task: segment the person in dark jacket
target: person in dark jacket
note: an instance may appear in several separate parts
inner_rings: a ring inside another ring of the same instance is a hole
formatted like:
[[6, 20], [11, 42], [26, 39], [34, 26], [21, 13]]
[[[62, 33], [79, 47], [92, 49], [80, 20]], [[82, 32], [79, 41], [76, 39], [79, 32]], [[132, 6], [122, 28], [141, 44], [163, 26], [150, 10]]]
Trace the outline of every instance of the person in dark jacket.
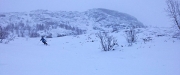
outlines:
[[44, 36], [43, 35], [40, 41], [41, 41], [45, 44], [43, 45], [48, 45], [45, 39], [44, 40]]

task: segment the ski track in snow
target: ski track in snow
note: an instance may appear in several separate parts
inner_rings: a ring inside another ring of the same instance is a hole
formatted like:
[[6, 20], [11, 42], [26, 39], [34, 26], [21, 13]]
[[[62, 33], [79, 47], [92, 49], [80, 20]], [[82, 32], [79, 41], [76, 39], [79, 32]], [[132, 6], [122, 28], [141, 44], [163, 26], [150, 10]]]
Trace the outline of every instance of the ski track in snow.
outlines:
[[[128, 47], [125, 39], [123, 36], [115, 34], [118, 38], [117, 38], [120, 46], [115, 49], [117, 50], [106, 52], [102, 51], [100, 46], [99, 39], [92, 35], [84, 34], [86, 35], [74, 36], [69, 36], [57, 38], [51, 38], [47, 39], [49, 46], [45, 46], [40, 42], [40, 38], [32, 38], [28, 39], [24, 38], [17, 38], [13, 41], [8, 44], [0, 44], [0, 75], [180, 75], [180, 53], [179, 44], [180, 44], [179, 40], [168, 37], [153, 37], [153, 40], [146, 43], [146, 45], [139, 37], [137, 43], [132, 46], [133, 47]], [[95, 40], [94, 43], [90, 41]], [[87, 38], [91, 37], [92, 39]]]

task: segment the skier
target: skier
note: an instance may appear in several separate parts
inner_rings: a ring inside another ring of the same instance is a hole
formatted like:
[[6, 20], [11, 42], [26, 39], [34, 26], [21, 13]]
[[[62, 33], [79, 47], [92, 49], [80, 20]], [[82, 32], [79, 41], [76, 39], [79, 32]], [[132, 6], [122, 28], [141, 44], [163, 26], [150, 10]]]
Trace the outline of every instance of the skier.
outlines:
[[48, 45], [45, 39], [44, 40], [44, 36], [43, 35], [40, 41], [41, 41], [45, 44], [43, 45]]

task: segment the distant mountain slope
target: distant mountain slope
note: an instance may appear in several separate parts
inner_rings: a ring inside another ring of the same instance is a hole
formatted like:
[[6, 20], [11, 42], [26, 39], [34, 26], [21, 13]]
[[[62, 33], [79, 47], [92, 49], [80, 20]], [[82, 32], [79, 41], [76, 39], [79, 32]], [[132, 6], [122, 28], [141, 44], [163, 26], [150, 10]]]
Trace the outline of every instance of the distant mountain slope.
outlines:
[[43, 25], [47, 28], [53, 29], [62, 28], [68, 30], [73, 30], [71, 31], [79, 29], [77, 30], [87, 31], [91, 31], [95, 29], [98, 30], [106, 30], [107, 28], [111, 30], [115, 28], [118, 29], [122, 29], [133, 26], [136, 27], [143, 27], [145, 26], [134, 17], [125, 13], [122, 13], [117, 11], [106, 9], [101, 8], [97, 8], [95, 9], [91, 9], [84, 12], [70, 11], [60, 11], [54, 12], [46, 10], [35, 10], [28, 12], [14, 12], [4, 13], [0, 13], [0, 25], [2, 25], [6, 26], [10, 24], [17, 25], [24, 24], [22, 25], [28, 26], [26, 25], [30, 26]]

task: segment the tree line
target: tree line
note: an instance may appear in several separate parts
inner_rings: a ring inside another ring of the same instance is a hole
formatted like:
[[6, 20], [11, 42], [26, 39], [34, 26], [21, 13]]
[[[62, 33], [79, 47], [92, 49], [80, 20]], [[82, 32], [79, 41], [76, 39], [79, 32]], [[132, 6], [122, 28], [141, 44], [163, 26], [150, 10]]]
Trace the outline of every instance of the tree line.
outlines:
[[78, 35], [83, 34], [87, 31], [81, 29], [77, 27], [74, 27], [70, 25], [64, 24], [60, 24], [56, 25], [49, 22], [43, 23], [45, 24], [41, 24], [29, 25], [28, 23], [24, 23], [21, 21], [17, 23], [10, 23], [7, 25], [6, 26], [0, 25], [0, 42], [2, 43], [3, 40], [7, 38], [11, 35], [13, 35], [19, 37], [25, 37], [27, 36], [31, 38], [40, 37], [41, 35], [42, 34], [38, 32], [41, 31], [47, 34], [46, 36], [50, 38], [51, 36], [52, 38], [52, 35], [51, 30], [53, 29], [62, 28], [67, 30], [71, 30], [72, 32], [73, 33], [64, 34], [58, 33], [56, 36], [58, 37], [70, 35]]

